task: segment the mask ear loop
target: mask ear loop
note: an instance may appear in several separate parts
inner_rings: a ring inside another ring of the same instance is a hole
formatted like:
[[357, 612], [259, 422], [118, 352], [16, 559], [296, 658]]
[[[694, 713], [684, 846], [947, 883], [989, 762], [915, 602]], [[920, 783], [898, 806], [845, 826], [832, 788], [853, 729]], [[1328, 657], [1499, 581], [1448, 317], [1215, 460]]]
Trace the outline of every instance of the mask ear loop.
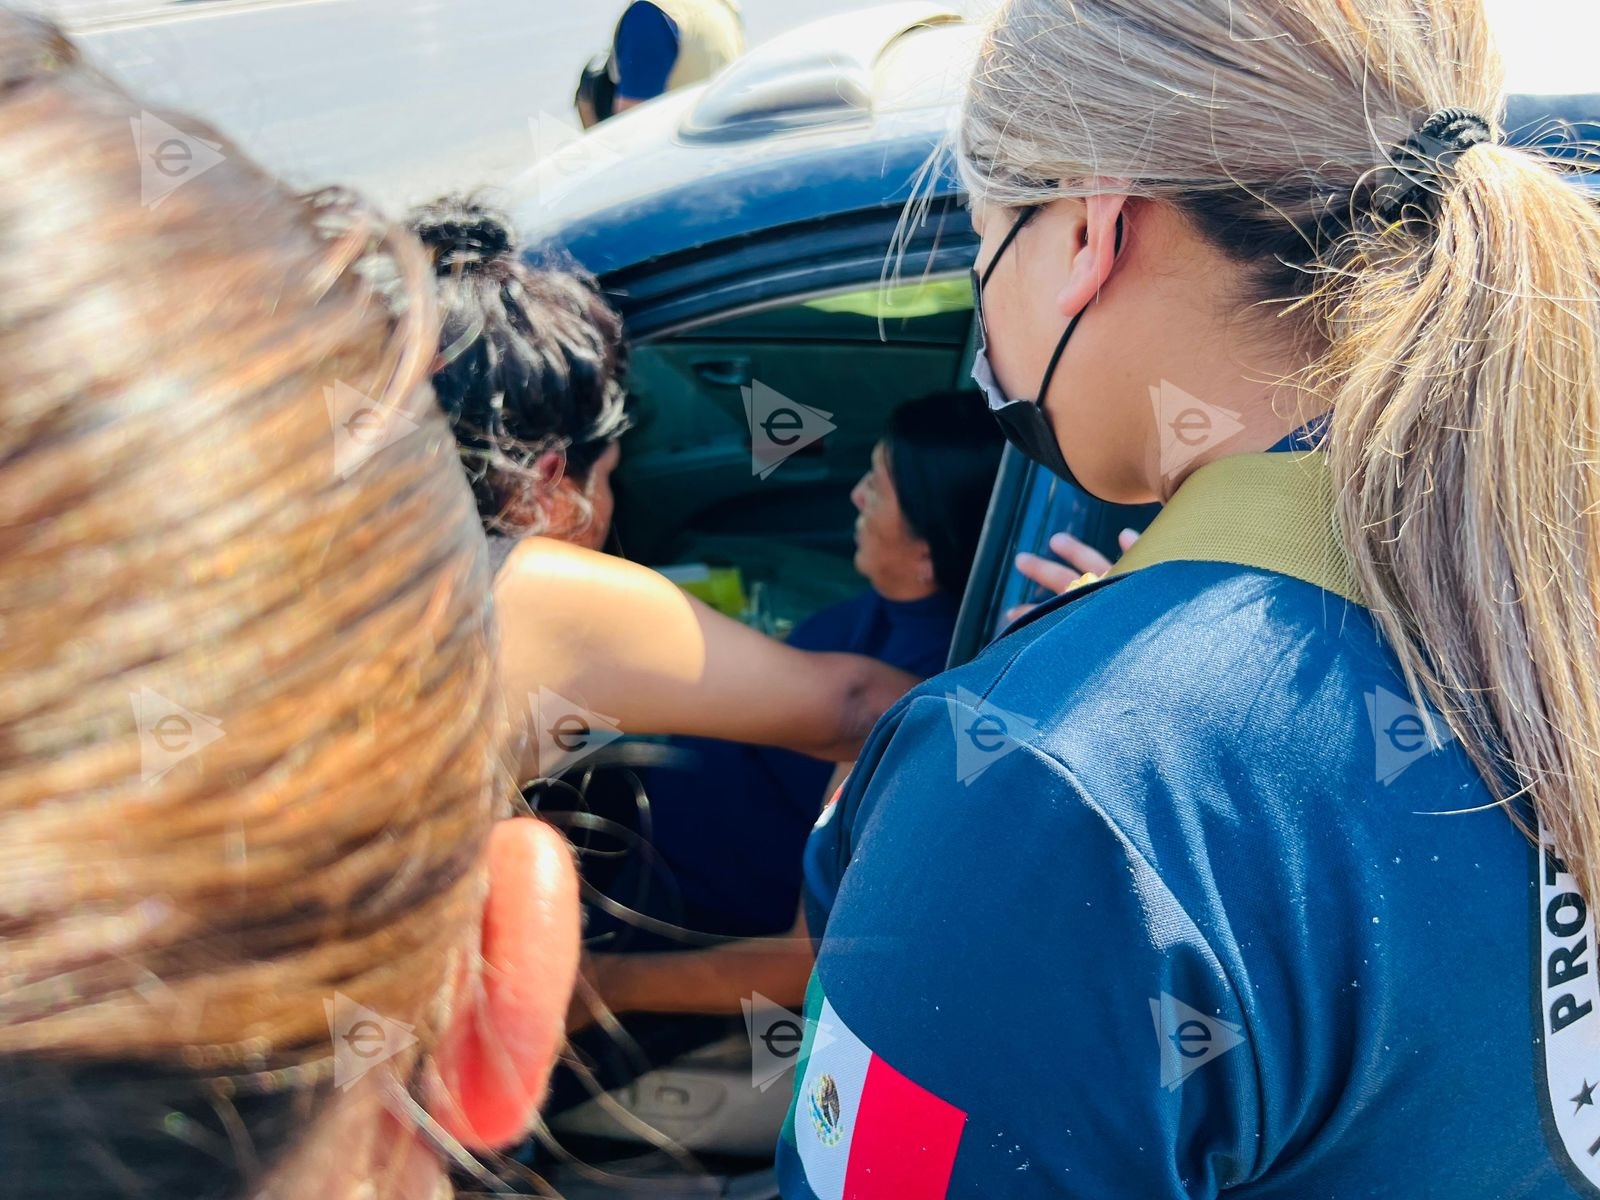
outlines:
[[[1034, 402], [1042, 408], [1054, 375], [1066, 348], [1077, 326], [1088, 310], [1089, 305], [1085, 305], [1071, 320], [1065, 330], [1055, 350], [1040, 387], [1038, 398]], [[1119, 257], [1123, 246], [1124, 225], [1122, 217], [1119, 213], [1116, 224], [1114, 257]]]
[[980, 284], [985, 287], [999, 263], [1024, 226], [1041, 211], [1043, 206], [1033, 206], [1024, 210], [1008, 232], [981, 277]]

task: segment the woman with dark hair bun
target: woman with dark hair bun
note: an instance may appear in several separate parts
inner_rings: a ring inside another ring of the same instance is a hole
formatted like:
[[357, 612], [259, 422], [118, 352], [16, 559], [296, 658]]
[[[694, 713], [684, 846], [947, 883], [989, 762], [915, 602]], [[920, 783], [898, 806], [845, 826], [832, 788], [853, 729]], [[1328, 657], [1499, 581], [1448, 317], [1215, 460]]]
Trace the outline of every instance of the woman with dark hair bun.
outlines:
[[833, 762], [852, 758], [877, 718], [916, 678], [863, 655], [806, 653], [723, 617], [645, 567], [596, 552], [609, 532], [612, 507], [610, 476], [620, 456], [617, 440], [627, 427], [623, 377], [627, 356], [620, 320], [590, 276], [575, 267], [536, 267], [526, 261], [505, 216], [469, 198], [445, 197], [412, 212], [409, 223], [431, 252], [443, 321], [433, 380], [440, 404], [451, 421], [489, 542], [502, 621], [502, 676], [510, 710], [524, 721], [518, 768], [524, 779], [557, 773], [561, 764], [554, 724], [603, 715], [624, 732], [695, 734], [784, 747]]
[[440, 404], [451, 420], [497, 558], [504, 558], [516, 538], [534, 532], [598, 550], [608, 537], [612, 507], [610, 476], [618, 461], [617, 440], [627, 427], [622, 379], [627, 357], [620, 318], [602, 296], [595, 279], [575, 266], [562, 269], [535, 267], [519, 255], [514, 233], [505, 215], [467, 198], [446, 197], [413, 211], [409, 224], [430, 251], [438, 281], [442, 320], [440, 360], [435, 364], [434, 386]]

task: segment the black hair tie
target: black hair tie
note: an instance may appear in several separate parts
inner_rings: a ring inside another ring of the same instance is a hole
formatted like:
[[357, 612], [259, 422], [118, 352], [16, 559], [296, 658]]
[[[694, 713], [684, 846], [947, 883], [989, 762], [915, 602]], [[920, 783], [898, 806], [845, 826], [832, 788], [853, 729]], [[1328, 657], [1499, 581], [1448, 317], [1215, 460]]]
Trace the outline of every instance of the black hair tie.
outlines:
[[1404, 220], [1407, 208], [1430, 209], [1432, 198], [1442, 195], [1458, 158], [1476, 145], [1494, 140], [1493, 127], [1485, 117], [1469, 109], [1456, 107], [1440, 110], [1430, 115], [1394, 154], [1390, 163], [1374, 174], [1371, 209], [1385, 224]]

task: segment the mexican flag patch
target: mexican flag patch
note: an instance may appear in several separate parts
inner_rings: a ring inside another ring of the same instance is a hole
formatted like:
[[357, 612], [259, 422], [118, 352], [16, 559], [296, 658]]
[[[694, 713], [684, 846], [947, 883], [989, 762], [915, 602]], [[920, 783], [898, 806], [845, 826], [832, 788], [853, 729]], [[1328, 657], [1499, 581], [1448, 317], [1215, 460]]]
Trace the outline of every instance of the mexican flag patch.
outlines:
[[967, 1114], [913, 1082], [871, 1051], [848, 1027], [825, 997], [816, 1024], [830, 1033], [830, 1039], [816, 1039], [791, 1109], [792, 1135], [810, 1187], [819, 1200], [939, 1200], [946, 1196]]

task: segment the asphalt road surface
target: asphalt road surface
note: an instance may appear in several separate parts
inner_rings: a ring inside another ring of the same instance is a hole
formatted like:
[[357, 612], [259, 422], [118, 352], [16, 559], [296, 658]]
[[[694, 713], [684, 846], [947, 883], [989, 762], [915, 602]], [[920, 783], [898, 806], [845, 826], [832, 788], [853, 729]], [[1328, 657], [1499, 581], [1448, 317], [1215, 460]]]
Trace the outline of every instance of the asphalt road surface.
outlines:
[[[607, 43], [624, 0], [23, 0], [57, 15], [79, 34], [90, 55], [154, 105], [200, 114], [297, 187], [340, 182], [358, 187], [391, 210], [454, 189], [494, 189], [531, 165], [541, 113], [572, 121], [571, 97], [581, 66]], [[1600, 91], [1600, 9], [1595, 0], [1486, 0], [1511, 68], [1511, 90], [1548, 93]], [[751, 46], [815, 18], [866, 7], [878, 0], [742, 0]], [[980, 15], [997, 0], [945, 0], [970, 16]]]
[[[35, 6], [54, 10], [101, 65], [154, 105], [199, 114], [297, 187], [339, 182], [356, 186], [391, 210], [456, 188], [490, 188], [508, 181], [531, 164], [536, 147], [531, 127], [543, 112], [575, 122], [570, 101], [581, 66], [607, 43], [626, 0], [239, 0], [154, 4], [148, 0], [34, 0]], [[750, 45], [819, 17], [868, 6], [871, 0], [744, 0]], [[972, 13], [988, 0], [958, 0], [951, 6]]]

